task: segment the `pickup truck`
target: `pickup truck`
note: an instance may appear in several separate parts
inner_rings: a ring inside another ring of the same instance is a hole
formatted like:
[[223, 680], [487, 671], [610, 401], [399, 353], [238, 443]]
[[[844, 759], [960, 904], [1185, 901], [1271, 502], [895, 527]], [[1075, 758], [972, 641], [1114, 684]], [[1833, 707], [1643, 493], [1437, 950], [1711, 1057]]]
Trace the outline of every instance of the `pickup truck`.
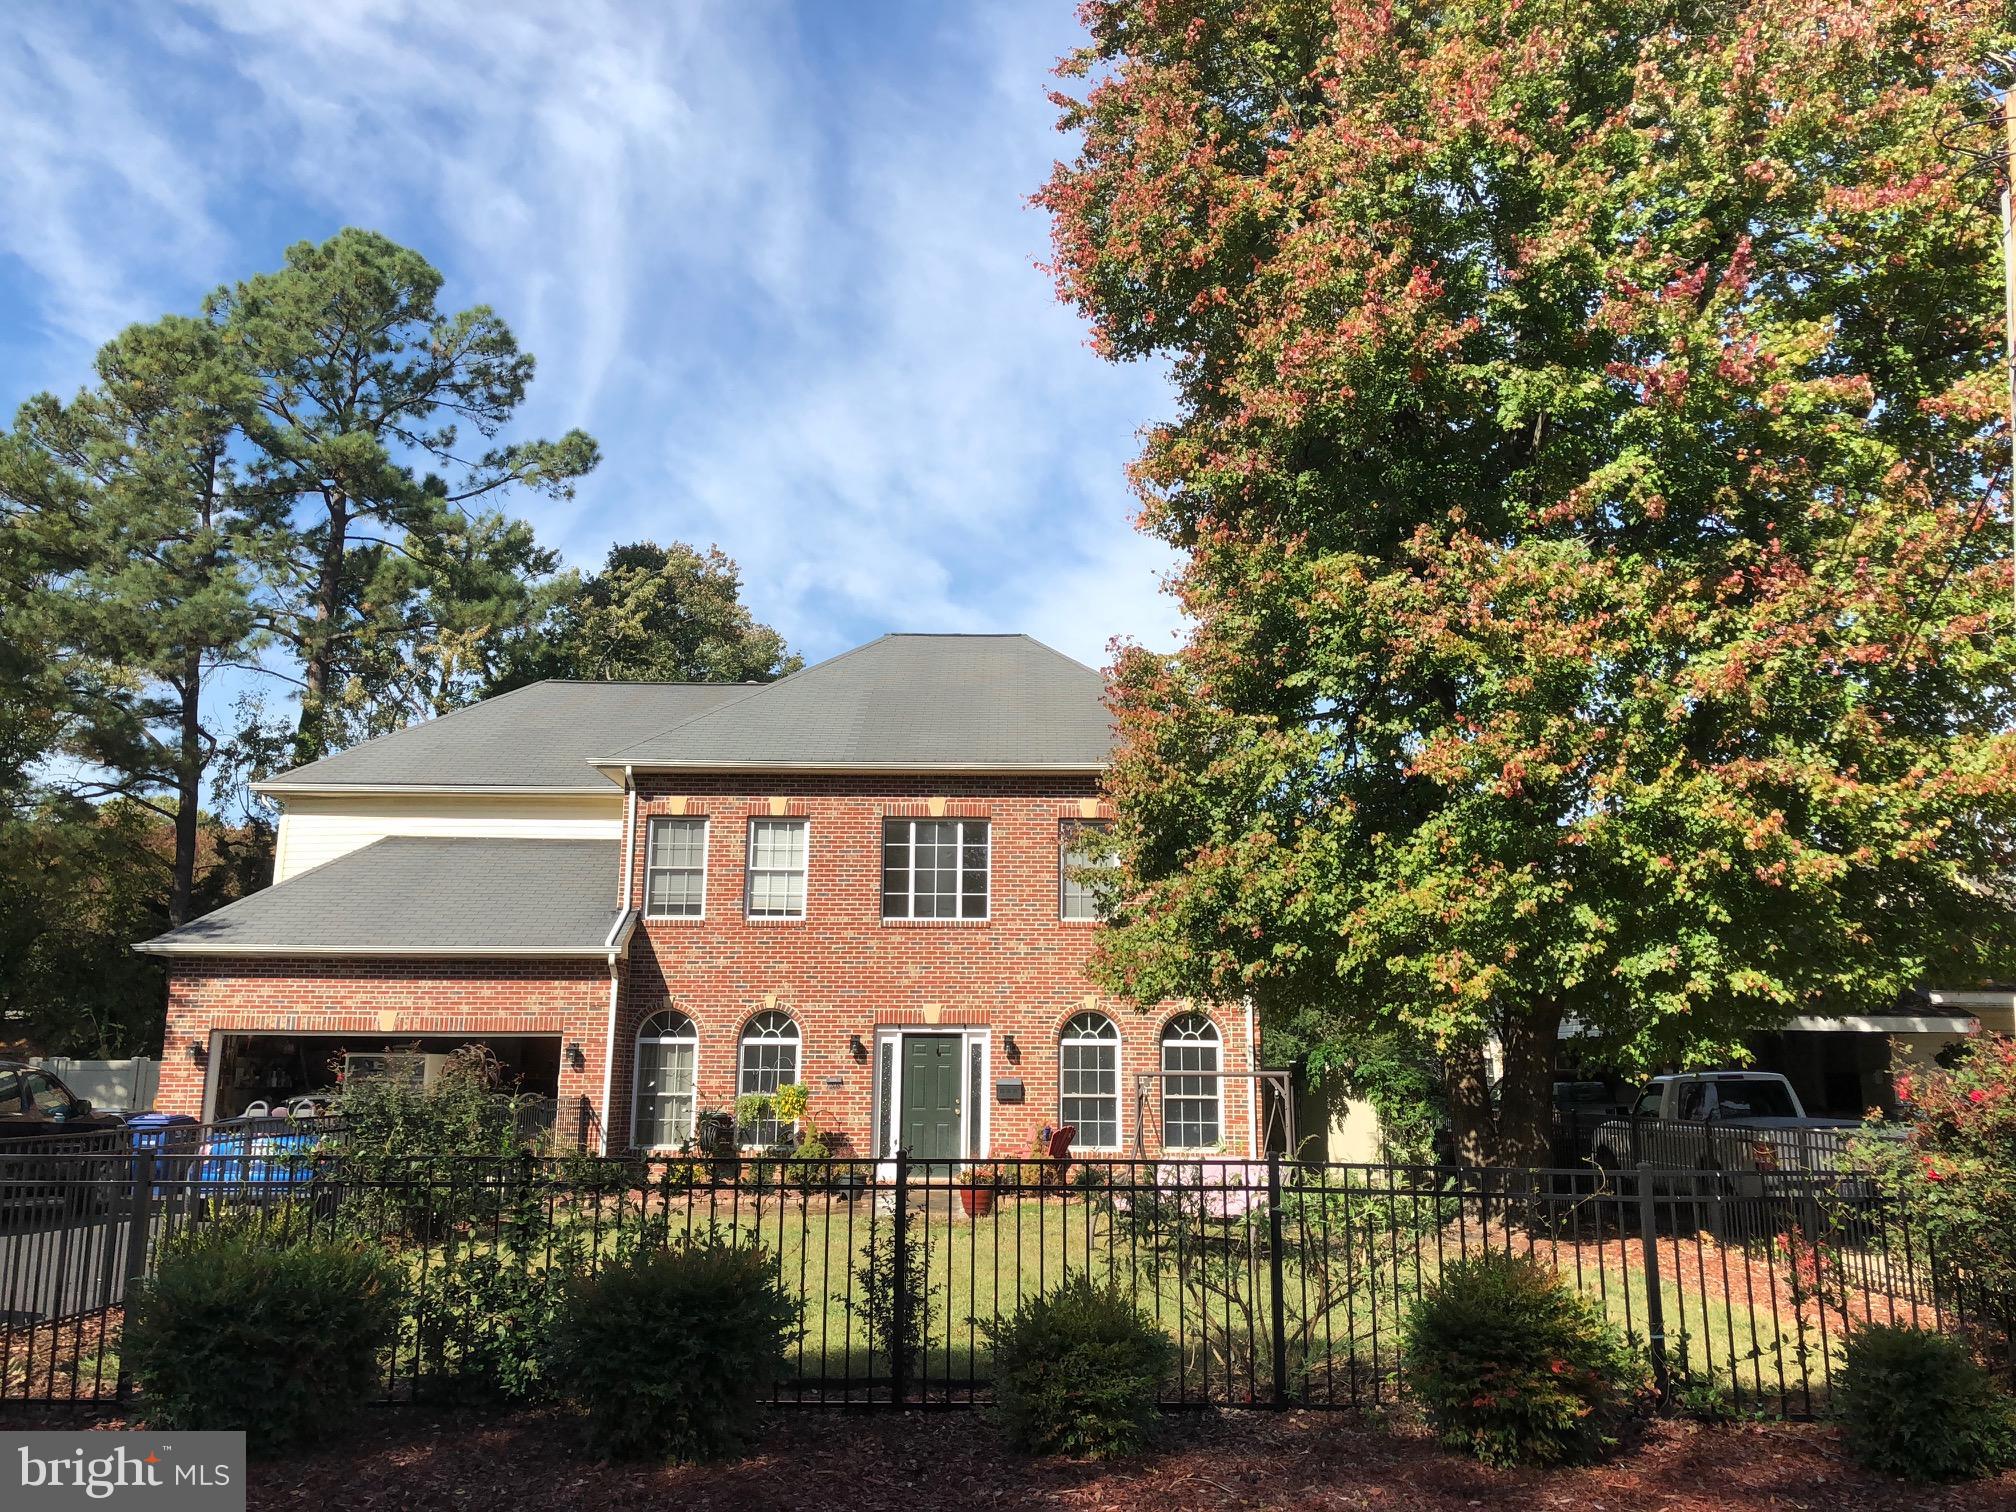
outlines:
[[1792, 1085], [1780, 1074], [1750, 1071], [1707, 1071], [1654, 1077], [1640, 1090], [1627, 1115], [1606, 1121], [1595, 1131], [1591, 1155], [1596, 1164], [1614, 1177], [1646, 1165], [1656, 1169], [1647, 1176], [1656, 1189], [1697, 1190], [1701, 1172], [1715, 1172], [1722, 1195], [1761, 1196], [1771, 1176], [1840, 1172], [1850, 1166], [1848, 1134], [1862, 1126], [1856, 1120], [1808, 1117]]

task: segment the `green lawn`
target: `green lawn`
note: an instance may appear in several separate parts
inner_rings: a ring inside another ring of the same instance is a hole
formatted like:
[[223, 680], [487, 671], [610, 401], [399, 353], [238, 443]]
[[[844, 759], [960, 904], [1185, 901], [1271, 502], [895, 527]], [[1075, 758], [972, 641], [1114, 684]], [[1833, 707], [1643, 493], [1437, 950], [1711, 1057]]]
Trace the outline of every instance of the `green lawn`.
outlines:
[[[1169, 1393], [1177, 1399], [1239, 1402], [1272, 1397], [1273, 1264], [1268, 1223], [1186, 1209], [1140, 1215], [1084, 1190], [1001, 1196], [993, 1213], [968, 1217], [955, 1190], [935, 1186], [913, 1197], [907, 1229], [929, 1294], [927, 1346], [912, 1385], [956, 1397], [987, 1382], [993, 1364], [984, 1325], [1081, 1272], [1123, 1289], [1179, 1343], [1180, 1368]], [[543, 1285], [565, 1265], [564, 1238], [605, 1261], [626, 1246], [715, 1232], [733, 1242], [761, 1244], [803, 1312], [789, 1396], [886, 1393], [890, 1372], [886, 1338], [871, 1338], [864, 1275], [879, 1258], [887, 1274], [893, 1224], [890, 1196], [702, 1187], [591, 1197], [557, 1193], [530, 1245], [500, 1245], [500, 1228], [484, 1217], [399, 1246], [419, 1297], [439, 1294], [445, 1278], [497, 1261]], [[1410, 1302], [1451, 1261], [1484, 1245], [1533, 1250], [1641, 1341], [1650, 1331], [1642, 1253], [1634, 1240], [1586, 1226], [1548, 1237], [1488, 1226], [1450, 1204], [1396, 1204], [1389, 1193], [1354, 1191], [1293, 1194], [1283, 1206], [1280, 1275], [1289, 1390], [1296, 1397], [1337, 1406], [1391, 1399], [1396, 1390], [1398, 1327]], [[1659, 1245], [1668, 1357], [1691, 1381], [1717, 1381], [1743, 1411], [1803, 1410], [1821, 1399], [1843, 1348], [1842, 1306], [1795, 1295], [1782, 1257], [1768, 1248], [1719, 1247], [1691, 1235]], [[118, 1376], [116, 1319], [102, 1334], [88, 1327], [18, 1329], [1, 1374], [6, 1395], [76, 1384], [80, 1395], [110, 1394]], [[375, 1234], [402, 1232], [399, 1213], [349, 1208], [349, 1222]], [[393, 1376], [411, 1378], [417, 1346], [408, 1330]], [[476, 1317], [476, 1328], [505, 1326], [509, 1317]]]
[[[1124, 1288], [1181, 1345], [1178, 1398], [1241, 1402], [1272, 1395], [1272, 1279], [1266, 1225], [1192, 1214], [1139, 1223], [1083, 1191], [1003, 1197], [990, 1215], [968, 1217], [954, 1192], [938, 1187], [913, 1203], [907, 1231], [922, 1257], [930, 1314], [925, 1357], [912, 1382], [955, 1395], [988, 1379], [992, 1358], [983, 1324], [1078, 1273]], [[1476, 1229], [1431, 1214], [1395, 1228], [1391, 1203], [1343, 1198], [1305, 1226], [1292, 1210], [1283, 1218], [1282, 1305], [1291, 1393], [1341, 1405], [1390, 1398], [1397, 1361], [1396, 1338], [1406, 1307], [1447, 1261], [1482, 1242]], [[817, 1193], [694, 1190], [612, 1200], [591, 1211], [591, 1245], [606, 1256], [647, 1220], [674, 1235], [716, 1232], [765, 1247], [804, 1314], [794, 1365], [807, 1395], [821, 1382], [887, 1383], [890, 1362], [865, 1321], [863, 1272], [891, 1244], [891, 1210], [865, 1194], [852, 1202]], [[1817, 1307], [1793, 1308], [1783, 1278], [1747, 1257], [1709, 1265], [1692, 1240], [1662, 1245], [1664, 1326], [1674, 1365], [1734, 1388], [1746, 1410], [1823, 1391], [1828, 1365], [1838, 1366], [1842, 1330], [1831, 1314], [1822, 1337]], [[1638, 1246], [1611, 1235], [1584, 1234], [1582, 1246], [1540, 1238], [1530, 1244], [1621, 1326], [1642, 1340], [1651, 1328]], [[429, 1249], [413, 1256], [418, 1270], [458, 1263], [458, 1251]]]

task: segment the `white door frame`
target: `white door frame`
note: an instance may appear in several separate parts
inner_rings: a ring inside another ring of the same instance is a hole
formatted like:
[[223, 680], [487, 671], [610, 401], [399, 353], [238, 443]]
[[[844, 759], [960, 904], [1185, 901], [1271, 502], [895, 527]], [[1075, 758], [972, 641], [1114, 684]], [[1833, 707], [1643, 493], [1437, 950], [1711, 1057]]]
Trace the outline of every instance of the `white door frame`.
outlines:
[[[893, 1159], [896, 1131], [902, 1123], [901, 1097], [904, 1039], [917, 1036], [959, 1037], [961, 1081], [958, 1164], [987, 1159], [991, 1152], [992, 1034], [989, 1026], [906, 1024], [876, 1026], [873, 1041], [870, 1116], [873, 1127], [872, 1147], [877, 1160]], [[979, 1109], [972, 1108], [971, 1059], [977, 1044], [981, 1058], [981, 1092]], [[885, 1090], [883, 1083], [883, 1046], [892, 1046], [890, 1072], [895, 1084]], [[979, 1155], [971, 1155], [973, 1126], [970, 1120], [979, 1116]]]

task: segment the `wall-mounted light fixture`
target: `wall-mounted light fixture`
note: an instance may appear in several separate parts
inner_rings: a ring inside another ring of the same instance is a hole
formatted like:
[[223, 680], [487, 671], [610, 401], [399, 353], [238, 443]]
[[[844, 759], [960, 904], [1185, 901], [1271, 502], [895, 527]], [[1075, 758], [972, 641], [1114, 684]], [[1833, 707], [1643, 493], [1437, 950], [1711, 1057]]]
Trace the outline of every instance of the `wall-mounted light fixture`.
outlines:
[[188, 1046], [188, 1055], [190, 1060], [200, 1065], [207, 1061], [207, 1050], [201, 1043], [192, 1041]]
[[568, 1042], [566, 1051], [571, 1068], [578, 1071], [585, 1067], [585, 1055], [582, 1045], [577, 1041]]
[[849, 1038], [848, 1047], [850, 1053], [855, 1060], [865, 1060], [867, 1052], [861, 1036], [857, 1033], [852, 1033]]
[[1004, 1037], [1004, 1045], [1008, 1058], [1012, 1062], [1019, 1062], [1021, 1052], [1013, 1034], [1008, 1032]]

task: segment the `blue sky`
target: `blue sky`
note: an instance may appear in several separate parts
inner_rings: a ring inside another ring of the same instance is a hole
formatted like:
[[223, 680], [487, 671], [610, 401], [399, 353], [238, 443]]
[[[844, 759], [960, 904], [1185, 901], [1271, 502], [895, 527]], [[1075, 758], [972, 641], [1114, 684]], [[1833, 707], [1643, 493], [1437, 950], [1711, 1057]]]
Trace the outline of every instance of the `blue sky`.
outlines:
[[1172, 409], [1160, 371], [1100, 363], [1034, 263], [1046, 250], [1046, 220], [1025, 202], [1069, 144], [1053, 130], [1049, 66], [1079, 39], [1069, 0], [969, 3], [408, 3], [404, 0], [228, 0], [122, 5], [29, 0], [0, 33], [0, 405], [84, 381], [93, 349], [126, 322], [193, 308], [214, 284], [277, 264], [287, 243], [363, 224], [419, 248], [448, 274], [447, 301], [497, 307], [540, 363], [522, 434], [589, 428], [606, 458], [570, 504], [524, 499], [515, 504], [574, 565], [593, 566], [611, 540], [716, 541], [742, 564], [751, 608], [814, 658], [888, 630], [1024, 630], [1098, 665], [1113, 635], [1169, 645], [1178, 613], [1157, 587], [1171, 554], [1134, 532], [1123, 470], [1142, 424]]

